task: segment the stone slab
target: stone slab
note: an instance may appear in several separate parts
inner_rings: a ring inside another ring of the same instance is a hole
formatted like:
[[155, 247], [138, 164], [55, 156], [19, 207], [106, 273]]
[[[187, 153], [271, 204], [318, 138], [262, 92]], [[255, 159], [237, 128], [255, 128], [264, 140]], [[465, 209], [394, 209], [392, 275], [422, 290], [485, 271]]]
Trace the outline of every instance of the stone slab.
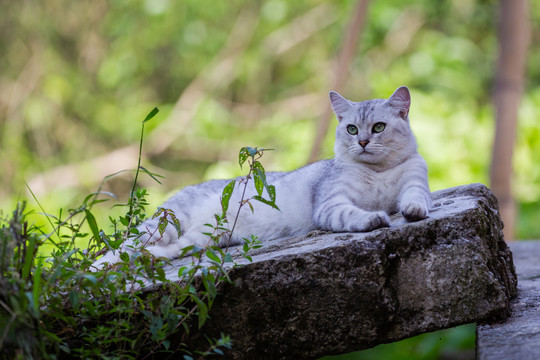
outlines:
[[[253, 262], [231, 270], [230, 275], [235, 284], [224, 284], [212, 308], [211, 317], [200, 332], [187, 341], [200, 348], [206, 346], [204, 336], [217, 338], [221, 332], [230, 335], [234, 348], [225, 357], [235, 359], [315, 359], [325, 355], [346, 353], [461, 324], [505, 317], [508, 313], [509, 301], [516, 293], [516, 277], [511, 254], [503, 238], [502, 227], [495, 197], [483, 184], [473, 184], [433, 192], [434, 206], [427, 220], [408, 224], [400, 215], [392, 216], [392, 226], [367, 233], [328, 233], [316, 232], [300, 237], [269, 242], [252, 254]], [[174, 280], [178, 268], [190, 259], [178, 259], [166, 270], [169, 277]]]
[[540, 359], [540, 241], [521, 241], [508, 244], [513, 253], [518, 279], [518, 296], [510, 302], [511, 316], [504, 321], [490, 324], [478, 324], [477, 329], [477, 359], [482, 360], [497, 360], [501, 359], [510, 360], [535, 360]]

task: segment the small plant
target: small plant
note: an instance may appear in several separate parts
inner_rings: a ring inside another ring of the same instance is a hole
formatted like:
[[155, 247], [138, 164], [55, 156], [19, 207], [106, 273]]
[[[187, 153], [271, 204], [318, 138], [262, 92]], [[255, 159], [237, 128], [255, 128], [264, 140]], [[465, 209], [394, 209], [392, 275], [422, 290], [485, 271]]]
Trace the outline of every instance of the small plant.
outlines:
[[[222, 237], [230, 239], [235, 229], [241, 210], [245, 205], [249, 206], [252, 212], [254, 211], [251, 201], [256, 200], [279, 210], [275, 202], [276, 198], [275, 187], [267, 183], [265, 170], [259, 160], [263, 156], [264, 152], [272, 149], [261, 149], [249, 147], [243, 147], [239, 153], [239, 164], [241, 168], [248, 160], [249, 170], [247, 175], [239, 180], [233, 180], [227, 184], [223, 190], [221, 198], [221, 204], [222, 210], [221, 214], [215, 214], [216, 224], [204, 224], [214, 231], [205, 233], [213, 242], [215, 246], [209, 249], [211, 251], [219, 251], [221, 256], [223, 252], [217, 245]], [[231, 228], [224, 227], [230, 222], [227, 215], [230, 199], [238, 182], [242, 192], [240, 203]], [[244, 250], [242, 255], [251, 261], [251, 257], [247, 253], [250, 248], [257, 248], [262, 245], [253, 234], [250, 238], [244, 238]], [[249, 181], [252, 177], [257, 194], [250, 198], [246, 198], [246, 192]], [[266, 189], [270, 199], [263, 198], [263, 190]]]
[[[31, 224], [30, 218], [39, 214], [27, 211], [24, 203], [19, 204], [10, 216], [0, 218], [0, 347], [3, 359], [101, 358], [114, 359], [150, 358], [183, 353], [186, 360], [218, 354], [231, 347], [231, 341], [224, 333], [219, 339], [210, 339], [206, 349], [191, 349], [186, 343], [193, 329], [200, 329], [205, 323], [221, 283], [230, 281], [228, 272], [237, 265], [232, 254], [217, 245], [222, 236], [232, 236], [241, 208], [247, 204], [253, 210], [252, 201], [259, 201], [275, 208], [275, 188], [267, 183], [264, 169], [259, 161], [265, 150], [247, 147], [241, 149], [239, 156], [240, 167], [249, 162], [249, 173], [237, 183], [242, 192], [239, 209], [234, 219], [228, 219], [227, 210], [237, 182], [233, 181], [224, 188], [221, 197], [221, 214], [215, 214], [215, 224], [209, 226], [209, 246], [205, 248], [189, 247], [183, 250], [190, 253], [191, 262], [177, 270], [180, 281], [174, 282], [167, 279], [163, 270], [166, 260], [155, 258], [144, 249], [144, 244], [136, 244], [136, 251], [133, 255], [121, 253], [121, 263], [96, 272], [89, 271], [93, 262], [108, 249], [119, 249], [126, 238], [139, 235], [136, 226], [146, 218], [147, 191], [137, 187], [137, 179], [141, 171], [159, 182], [158, 177], [140, 165], [144, 124], [158, 113], [155, 107], [143, 121], [140, 142], [139, 161], [128, 203], [120, 205], [126, 208], [126, 213], [118, 218], [109, 217], [110, 223], [107, 228], [101, 227], [93, 214], [93, 207], [104, 200], [99, 195], [115, 196], [100, 190], [87, 196], [79, 207], [69, 210], [66, 216], [61, 209], [57, 216], [45, 215], [52, 229], [49, 233], [42, 228]], [[169, 209], [161, 209], [153, 216], [159, 218], [158, 231], [162, 232], [169, 223], [180, 229], [181, 224]], [[249, 250], [262, 246], [255, 236], [251, 236], [238, 253], [251, 261]], [[251, 178], [258, 194], [245, 199], [246, 189]], [[87, 239], [89, 244], [83, 250], [78, 244]], [[262, 198], [264, 188], [270, 198]], [[145, 291], [150, 285], [153, 291]]]

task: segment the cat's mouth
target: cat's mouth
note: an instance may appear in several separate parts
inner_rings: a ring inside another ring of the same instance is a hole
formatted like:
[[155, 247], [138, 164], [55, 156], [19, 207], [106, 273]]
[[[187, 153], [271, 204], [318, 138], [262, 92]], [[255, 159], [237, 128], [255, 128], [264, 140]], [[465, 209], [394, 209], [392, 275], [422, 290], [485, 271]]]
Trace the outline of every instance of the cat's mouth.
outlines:
[[372, 163], [374, 161], [378, 161], [376, 160], [378, 157], [378, 153], [377, 149], [371, 149], [360, 147], [354, 149], [354, 155], [359, 161], [364, 162]]
[[351, 159], [351, 160], [363, 163], [371, 163], [376, 160], [378, 152], [378, 148], [373, 149], [371, 148], [351, 145], [347, 148], [346, 152]]
[[359, 147], [361, 148], [357, 148], [357, 152], [359, 155], [366, 154], [371, 154], [373, 153], [364, 147]]

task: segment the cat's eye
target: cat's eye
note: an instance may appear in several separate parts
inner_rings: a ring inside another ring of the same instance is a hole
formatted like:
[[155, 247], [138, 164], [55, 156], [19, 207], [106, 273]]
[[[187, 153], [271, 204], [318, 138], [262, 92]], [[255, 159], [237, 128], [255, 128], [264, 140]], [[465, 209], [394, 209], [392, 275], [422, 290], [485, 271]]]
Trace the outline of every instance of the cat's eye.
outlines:
[[348, 125], [347, 128], [347, 132], [352, 135], [356, 135], [358, 132], [358, 130], [356, 126], [352, 125]]
[[380, 133], [385, 130], [386, 125], [385, 123], [379, 122], [373, 126], [372, 131], [375, 133]]

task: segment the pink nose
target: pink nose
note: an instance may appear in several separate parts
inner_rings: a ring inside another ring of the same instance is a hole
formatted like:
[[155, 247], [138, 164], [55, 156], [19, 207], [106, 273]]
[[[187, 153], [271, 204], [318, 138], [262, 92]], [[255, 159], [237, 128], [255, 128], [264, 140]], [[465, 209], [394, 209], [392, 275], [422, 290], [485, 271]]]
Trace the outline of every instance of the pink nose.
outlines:
[[366, 147], [369, 142], [369, 140], [361, 140], [363, 141], [359, 141], [359, 144], [364, 148]]

